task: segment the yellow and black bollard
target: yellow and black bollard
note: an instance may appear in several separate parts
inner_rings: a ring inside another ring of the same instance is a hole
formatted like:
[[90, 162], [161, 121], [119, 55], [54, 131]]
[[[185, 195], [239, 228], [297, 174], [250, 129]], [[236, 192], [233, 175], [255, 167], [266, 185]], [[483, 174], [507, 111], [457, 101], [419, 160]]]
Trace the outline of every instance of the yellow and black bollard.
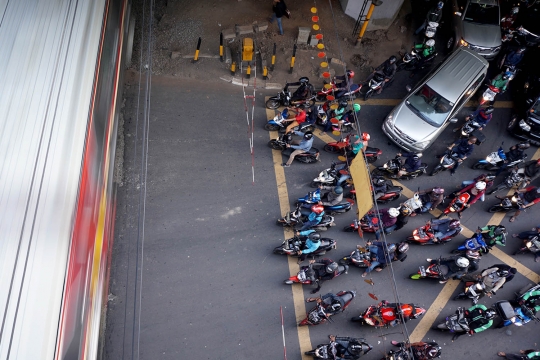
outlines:
[[251, 74], [251, 65], [248, 63], [246, 71], [246, 78], [249, 79]]
[[234, 76], [236, 72], [236, 63], [237, 62], [233, 61], [230, 68], [231, 74]]
[[274, 71], [274, 67], [276, 58], [276, 43], [274, 43], [273, 50], [273, 52], [271, 60], [271, 71]]
[[224, 61], [223, 50], [223, 35], [224, 34], [220, 33], [220, 49], [219, 47], [220, 61], [222, 62]]
[[268, 69], [266, 65], [264, 65], [263, 68], [263, 80], [267, 80], [268, 78]]
[[202, 39], [200, 38], [202, 37], [199, 37], [196, 50], [195, 55], [193, 61], [193, 62], [197, 62], [198, 60], [200, 48]]
[[297, 48], [297, 46], [298, 45], [294, 44], [292, 56], [291, 60], [290, 69], [289, 73], [292, 74], [293, 72], [294, 65], [295, 61], [296, 52]]
[[368, 25], [373, 12], [376, 6], [380, 6], [383, 2], [380, 0], [372, 0], [372, 2], [369, 9], [363, 24], [356, 40], [355, 45], [359, 45], [361, 42]]

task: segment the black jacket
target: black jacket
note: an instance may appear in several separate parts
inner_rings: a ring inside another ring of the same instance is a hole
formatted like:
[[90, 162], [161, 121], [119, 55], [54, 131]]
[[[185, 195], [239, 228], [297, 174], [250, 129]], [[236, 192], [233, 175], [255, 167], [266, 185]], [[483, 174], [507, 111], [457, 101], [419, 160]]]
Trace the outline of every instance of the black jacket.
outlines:
[[276, 3], [274, 3], [273, 7], [273, 11], [276, 15], [277, 18], [280, 18], [284, 16], [286, 12], [287, 8], [286, 4], [285, 4], [284, 0], [280, 0], [280, 2]]

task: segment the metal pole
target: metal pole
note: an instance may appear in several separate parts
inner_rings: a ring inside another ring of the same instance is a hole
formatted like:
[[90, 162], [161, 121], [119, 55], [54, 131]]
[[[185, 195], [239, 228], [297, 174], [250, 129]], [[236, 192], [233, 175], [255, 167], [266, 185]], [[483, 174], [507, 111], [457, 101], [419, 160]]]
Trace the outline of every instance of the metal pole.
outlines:
[[382, 1], [378, 0], [372, 0], [372, 2], [369, 9], [364, 22], [360, 31], [357, 39], [355, 45], [359, 45], [363, 37], [369, 22], [372, 14], [374, 10], [375, 6], [378, 6], [382, 4]]

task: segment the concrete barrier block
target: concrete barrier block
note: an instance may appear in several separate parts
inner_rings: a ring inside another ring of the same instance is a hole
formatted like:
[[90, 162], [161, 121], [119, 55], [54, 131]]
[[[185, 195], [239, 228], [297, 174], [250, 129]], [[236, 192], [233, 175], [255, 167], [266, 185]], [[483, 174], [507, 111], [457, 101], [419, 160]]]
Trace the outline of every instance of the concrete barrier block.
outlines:
[[236, 28], [236, 32], [238, 36], [242, 35], [251, 34], [253, 33], [253, 26], [251, 25], [247, 25], [243, 26], [237, 25]]
[[229, 46], [226, 46], [224, 50], [225, 50], [224, 55], [225, 59], [224, 60], [226, 64], [231, 64], [232, 62], [232, 55], [231, 50]]
[[267, 22], [264, 22], [255, 24], [254, 25], [255, 32], [259, 32], [266, 31], [268, 28], [268, 24]]
[[236, 36], [236, 32], [232, 29], [223, 29], [221, 33], [223, 34], [223, 39], [225, 40], [234, 39]]
[[299, 27], [298, 30], [299, 30], [297, 40], [297, 44], [307, 44], [310, 34], [310, 28], [306, 27]]
[[318, 45], [319, 41], [316, 37], [312, 36], [311, 36], [309, 41], [309, 45], [311, 46], [315, 46]]

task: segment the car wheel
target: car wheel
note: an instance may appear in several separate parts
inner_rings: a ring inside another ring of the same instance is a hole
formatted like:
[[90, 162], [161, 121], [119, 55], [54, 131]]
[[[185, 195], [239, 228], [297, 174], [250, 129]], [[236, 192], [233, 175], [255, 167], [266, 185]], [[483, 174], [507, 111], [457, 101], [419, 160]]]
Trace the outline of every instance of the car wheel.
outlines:
[[449, 37], [446, 43], [445, 49], [446, 51], [446, 53], [450, 53], [454, 47], [455, 37], [454, 35], [453, 35]]
[[511, 132], [513, 131], [517, 123], [517, 116], [513, 116], [511, 120], [509, 122], [507, 126], [507, 130]]

